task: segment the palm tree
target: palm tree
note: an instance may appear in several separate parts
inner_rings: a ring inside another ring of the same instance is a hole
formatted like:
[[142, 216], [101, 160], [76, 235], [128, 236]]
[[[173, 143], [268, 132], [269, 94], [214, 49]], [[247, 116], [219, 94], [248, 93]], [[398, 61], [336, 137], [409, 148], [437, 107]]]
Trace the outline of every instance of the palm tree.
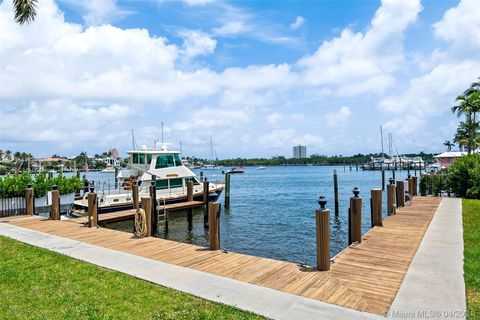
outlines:
[[447, 151], [451, 151], [451, 150], [454, 145], [455, 144], [450, 141], [451, 140], [446, 140], [443, 144], [447, 147]]
[[[478, 83], [474, 83], [469, 90], [466, 91], [466, 94], [458, 96], [455, 100], [459, 103], [451, 109], [453, 113], [456, 113], [458, 117], [465, 115], [465, 121], [460, 123], [459, 128], [463, 133], [463, 138], [468, 138], [467, 150], [469, 154], [476, 149], [477, 145], [476, 138], [478, 136], [479, 124], [476, 118], [477, 113], [480, 113], [480, 90], [476, 89]], [[457, 132], [458, 135], [458, 129]]]
[[21, 25], [25, 24], [23, 23], [28, 23], [34, 20], [36, 15], [37, 1], [39, 0], [13, 0], [14, 9], [15, 13], [15, 21]]

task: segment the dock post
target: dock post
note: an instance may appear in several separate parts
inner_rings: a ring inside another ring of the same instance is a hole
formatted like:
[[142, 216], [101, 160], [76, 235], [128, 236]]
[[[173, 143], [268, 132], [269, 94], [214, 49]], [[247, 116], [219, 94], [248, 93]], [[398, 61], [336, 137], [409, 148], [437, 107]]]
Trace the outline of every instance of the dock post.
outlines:
[[138, 191], [139, 193], [138, 184], [136, 181], [132, 187], [133, 206], [134, 209], [138, 209], [139, 207], [139, 196]]
[[385, 171], [382, 167], [381, 171], [382, 183], [382, 189], [380, 190], [384, 191], [385, 189]]
[[209, 206], [209, 217], [208, 215], [209, 225], [210, 246], [210, 250], [219, 250], [220, 248], [220, 234], [219, 221], [220, 209], [219, 211], [220, 206], [219, 203], [214, 202], [216, 203], [210, 203]]
[[[194, 190], [193, 181], [189, 181], [187, 185], [187, 201], [189, 202], [193, 201], [193, 194]], [[188, 230], [192, 230], [193, 226], [193, 208], [189, 208], [188, 210], [187, 208], [187, 216]]]
[[202, 170], [200, 173], [200, 182], [203, 182], [204, 180], [204, 173]]
[[362, 206], [362, 199], [359, 195], [359, 190], [356, 186], [352, 191], [354, 195], [350, 198], [349, 219], [349, 245], [355, 242], [360, 243], [362, 242], [361, 224]]
[[358, 171], [358, 163], [356, 163], [356, 171]]
[[114, 168], [115, 172], [115, 190], [119, 189], [118, 188], [118, 167], [115, 166]]
[[408, 175], [408, 191], [413, 201], [414, 191], [414, 178], [412, 176]]
[[394, 170], [393, 168], [392, 173], [393, 180], [396, 180], [395, 174], [396, 172], [395, 168]]
[[31, 184], [29, 183], [28, 183], [25, 194], [26, 206], [26, 214], [29, 215], [33, 215], [34, 213], [34, 191]]
[[225, 199], [224, 206], [225, 208], [229, 208], [230, 206], [230, 182], [231, 176], [229, 173], [225, 173]]
[[382, 190], [380, 189], [372, 189], [371, 192], [371, 216], [372, 228], [375, 226], [381, 226], [383, 225], [382, 220]]
[[98, 209], [97, 194], [95, 193], [93, 188], [91, 188], [89, 193], [88, 194], [88, 226], [91, 227], [97, 227], [98, 223]]
[[390, 216], [394, 214], [395, 212], [394, 208], [396, 207], [396, 196], [395, 182], [393, 178], [388, 179], [390, 183], [387, 187], [387, 212], [388, 216]]
[[337, 172], [335, 168], [334, 170], [334, 178], [333, 176], [334, 182], [334, 200], [335, 212], [335, 216], [338, 216], [339, 214], [339, 207], [338, 190], [338, 181]]
[[59, 191], [57, 185], [52, 185], [53, 190], [51, 192], [51, 199], [52, 203], [51, 204], [51, 208], [50, 219], [55, 220], [60, 220], [60, 200]]
[[397, 181], [397, 208], [403, 207], [405, 203], [405, 185], [404, 181], [400, 180], [401, 181]]
[[[150, 186], [149, 189], [150, 196], [152, 200], [151, 211], [151, 220], [152, 236], [157, 236], [158, 234], [158, 216], [157, 211], [156, 190], [156, 176], [152, 175], [152, 181]], [[167, 218], [166, 216], [164, 217], [165, 221], [165, 225], [167, 225]]]
[[207, 228], [208, 228], [209, 206], [209, 183], [207, 179], [208, 178], [205, 178], [203, 184], [203, 201], [205, 206], [204, 217], [204, 227]]
[[415, 177], [412, 177], [413, 181], [413, 194], [414, 192], [413, 196], [417, 196], [418, 195], [417, 182], [417, 176], [413, 176]]
[[141, 200], [142, 209], [145, 211], [145, 217], [147, 229], [147, 237], [149, 236], [153, 236], [152, 219], [151, 220], [152, 208], [152, 198], [150, 197], [142, 197]]
[[325, 207], [327, 202], [325, 197], [321, 196], [318, 201], [320, 208], [315, 210], [316, 226], [316, 234], [317, 256], [317, 271], [330, 271], [330, 224], [329, 220], [330, 216], [330, 210]]

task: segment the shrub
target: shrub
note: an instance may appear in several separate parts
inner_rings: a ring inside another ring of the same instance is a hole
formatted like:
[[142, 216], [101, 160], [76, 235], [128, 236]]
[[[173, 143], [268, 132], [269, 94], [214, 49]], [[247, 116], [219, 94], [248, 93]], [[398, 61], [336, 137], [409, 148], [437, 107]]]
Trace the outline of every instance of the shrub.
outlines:
[[74, 192], [82, 187], [82, 181], [75, 176], [68, 178], [65, 177], [60, 174], [56, 177], [48, 177], [44, 171], [36, 175], [32, 175], [25, 172], [18, 175], [6, 175], [4, 178], [0, 177], [0, 197], [4, 198], [17, 197], [21, 197], [25, 196], [25, 190], [30, 182], [34, 188], [36, 197], [42, 197], [46, 195], [48, 191], [52, 190], [52, 185], [57, 184], [60, 194], [66, 194]]
[[480, 154], [470, 154], [472, 155], [465, 156], [455, 161], [453, 165], [448, 170], [448, 184], [454, 194], [458, 197], [462, 197], [480, 199]]

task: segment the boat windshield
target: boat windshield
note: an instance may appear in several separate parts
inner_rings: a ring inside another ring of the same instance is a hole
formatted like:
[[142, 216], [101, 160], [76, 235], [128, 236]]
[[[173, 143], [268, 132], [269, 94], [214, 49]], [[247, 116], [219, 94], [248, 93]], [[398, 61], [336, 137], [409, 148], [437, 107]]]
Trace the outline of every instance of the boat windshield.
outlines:
[[156, 169], [163, 168], [173, 167], [177, 166], [181, 166], [183, 165], [181, 160], [179, 154], [162, 154], [157, 156], [156, 165]]

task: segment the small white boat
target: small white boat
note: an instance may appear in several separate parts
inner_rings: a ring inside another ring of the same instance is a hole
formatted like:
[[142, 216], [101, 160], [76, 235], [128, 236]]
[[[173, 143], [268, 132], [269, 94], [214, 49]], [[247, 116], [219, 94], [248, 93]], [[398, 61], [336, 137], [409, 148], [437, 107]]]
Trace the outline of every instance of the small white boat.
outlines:
[[255, 169], [258, 170], [263, 170], [267, 168], [264, 166], [259, 166]]

